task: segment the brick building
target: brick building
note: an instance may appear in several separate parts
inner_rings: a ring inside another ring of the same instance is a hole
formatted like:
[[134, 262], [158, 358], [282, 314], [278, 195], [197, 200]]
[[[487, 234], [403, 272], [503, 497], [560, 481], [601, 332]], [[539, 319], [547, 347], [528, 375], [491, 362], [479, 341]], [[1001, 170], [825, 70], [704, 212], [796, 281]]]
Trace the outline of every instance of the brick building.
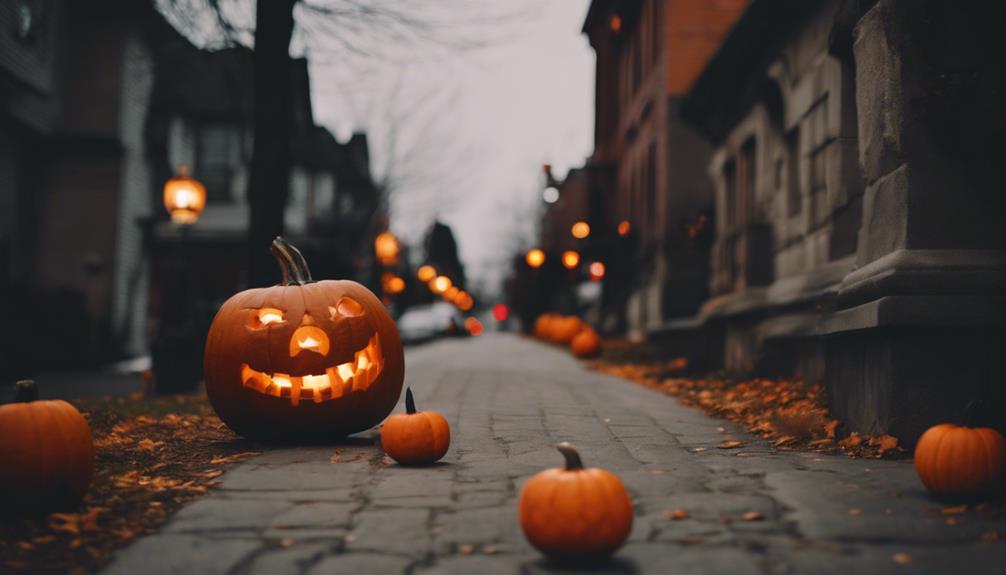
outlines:
[[595, 150], [588, 163], [594, 185], [604, 193], [606, 221], [598, 222], [613, 243], [619, 241], [614, 231], [619, 222], [628, 221], [631, 228], [631, 267], [609, 276], [604, 289], [627, 296], [608, 300], [626, 302], [605, 310], [604, 327], [626, 330], [637, 338], [675, 318], [692, 315], [707, 294], [707, 246], [687, 233], [712, 207], [712, 189], [704, 171], [710, 148], [677, 114], [680, 101], [726, 33], [747, 5], [747, 0], [720, 0], [713, 2], [642, 0], [627, 1], [593, 0], [582, 28], [597, 56], [596, 81]]
[[683, 115], [716, 146], [706, 167], [715, 189], [716, 219], [709, 298], [694, 317], [677, 325], [678, 340], [705, 340], [706, 361], [740, 371], [795, 373], [811, 382], [825, 382], [832, 411], [853, 431], [893, 434], [910, 443], [925, 427], [939, 421], [959, 421], [969, 400], [1003, 400], [1003, 368], [993, 354], [1006, 343], [1006, 236], [999, 221], [1005, 203], [994, 167], [1006, 141], [1006, 114], [995, 100], [1006, 86], [1001, 35], [977, 8], [942, 2], [897, 0], [804, 2], [754, 2], [691, 89], [682, 107]]

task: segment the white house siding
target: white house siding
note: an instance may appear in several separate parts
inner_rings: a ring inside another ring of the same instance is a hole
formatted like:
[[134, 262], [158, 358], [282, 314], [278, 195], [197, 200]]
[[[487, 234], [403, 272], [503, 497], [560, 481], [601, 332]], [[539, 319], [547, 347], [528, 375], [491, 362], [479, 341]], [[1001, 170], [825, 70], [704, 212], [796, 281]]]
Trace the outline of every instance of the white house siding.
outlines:
[[142, 232], [138, 224], [139, 218], [149, 215], [158, 206], [152, 205], [152, 177], [143, 150], [143, 130], [153, 82], [152, 58], [141, 39], [134, 31], [126, 39], [123, 56], [122, 104], [120, 114], [120, 137], [124, 150], [122, 169], [118, 232], [112, 307], [112, 329], [124, 352], [135, 355], [143, 353], [146, 348], [146, 332], [148, 281], [148, 272], [143, 252]]

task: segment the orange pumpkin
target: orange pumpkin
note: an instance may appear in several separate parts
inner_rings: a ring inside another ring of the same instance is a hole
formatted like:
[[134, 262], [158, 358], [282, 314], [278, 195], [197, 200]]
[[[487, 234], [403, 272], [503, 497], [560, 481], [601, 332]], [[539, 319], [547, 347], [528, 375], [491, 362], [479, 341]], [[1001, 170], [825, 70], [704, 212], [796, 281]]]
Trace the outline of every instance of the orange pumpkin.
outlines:
[[447, 452], [450, 442], [450, 430], [446, 419], [440, 414], [433, 412], [417, 412], [412, 392], [407, 387], [406, 394], [406, 414], [396, 414], [387, 419], [381, 431], [381, 442], [385, 452], [393, 459], [403, 465], [429, 465], [441, 459]]
[[551, 332], [551, 338], [553, 342], [561, 344], [568, 345], [572, 340], [583, 328], [583, 324], [579, 318], [575, 316], [562, 316], [554, 321]]
[[0, 406], [0, 512], [14, 514], [32, 514], [71, 509], [79, 505], [87, 491], [94, 474], [94, 448], [89, 425], [77, 409], [67, 402], [58, 400], [38, 401], [38, 388], [33, 381], [18, 381], [16, 403]]
[[602, 469], [583, 467], [579, 454], [570, 444], [564, 442], [556, 446], [565, 458], [565, 467], [545, 470], [530, 478], [521, 491], [519, 499], [519, 522], [526, 537], [533, 546], [547, 555], [563, 558], [578, 558], [586, 556], [608, 555], [623, 545], [630, 533], [633, 521], [633, 511], [630, 496], [617, 476]]
[[302, 254], [280, 237], [273, 242], [272, 251], [284, 274], [280, 285], [242, 291], [225, 302], [212, 322], [203, 358], [207, 395], [219, 418], [238, 434], [254, 439], [318, 439], [339, 437], [371, 428], [387, 416], [399, 399], [404, 377], [404, 355], [396, 325], [379, 299], [365, 287], [353, 281], [313, 281]]
[[592, 358], [598, 356], [601, 350], [601, 339], [595, 330], [588, 326], [580, 331], [573, 339], [570, 344], [572, 353], [579, 358]]
[[925, 486], [935, 494], [945, 496], [972, 496], [981, 494], [993, 487], [1001, 480], [1006, 469], [1006, 439], [995, 429], [985, 427], [975, 428], [950, 424], [939, 424], [929, 429], [920, 437], [915, 450], [914, 462], [918, 475]]
[[540, 339], [549, 339], [550, 337], [551, 324], [553, 320], [553, 314], [549, 313], [546, 313], [541, 315], [536, 319], [533, 330], [534, 336]]

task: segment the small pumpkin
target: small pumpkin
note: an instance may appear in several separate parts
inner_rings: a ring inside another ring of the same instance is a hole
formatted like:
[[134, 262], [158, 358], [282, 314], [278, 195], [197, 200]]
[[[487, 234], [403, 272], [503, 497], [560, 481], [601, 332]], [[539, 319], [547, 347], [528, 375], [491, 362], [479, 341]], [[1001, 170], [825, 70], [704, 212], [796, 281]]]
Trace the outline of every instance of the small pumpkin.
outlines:
[[583, 323], [577, 316], [561, 316], [552, 323], [551, 338], [553, 342], [561, 344], [568, 345], [572, 340], [583, 328]]
[[381, 431], [381, 441], [384, 451], [393, 459], [403, 465], [429, 465], [441, 459], [447, 452], [450, 442], [450, 430], [446, 419], [437, 412], [417, 412], [411, 388], [406, 389], [406, 414], [394, 414], [384, 424]]
[[923, 484], [931, 491], [939, 496], [962, 497], [980, 495], [996, 485], [1001, 480], [1006, 469], [1006, 441], [1001, 433], [989, 427], [970, 427], [944, 423], [930, 428], [920, 437], [915, 448], [914, 465]]
[[548, 469], [535, 475], [524, 485], [519, 498], [519, 522], [526, 537], [533, 546], [547, 555], [567, 559], [609, 555], [623, 545], [630, 533], [633, 521], [633, 510], [630, 497], [620, 479], [612, 473], [598, 468], [584, 468], [579, 454], [569, 443], [563, 442], [556, 447], [565, 458], [565, 467]]
[[17, 381], [15, 403], [0, 406], [0, 512], [14, 514], [37, 514], [73, 508], [80, 504], [94, 476], [94, 450], [91, 432], [87, 421], [73, 405], [61, 400], [38, 400], [38, 388], [33, 380]]
[[572, 353], [579, 358], [592, 358], [599, 355], [601, 351], [601, 339], [595, 330], [591, 327], [587, 326], [578, 333], [573, 339], [570, 344]]
[[280, 237], [272, 243], [272, 252], [284, 275], [278, 286], [245, 290], [228, 299], [219, 310], [209, 330], [204, 356], [205, 390], [214, 409], [223, 422], [240, 435], [257, 439], [319, 439], [343, 436], [368, 429], [386, 417], [398, 402], [404, 377], [404, 355], [397, 327], [382, 303], [369, 289], [353, 281], [313, 281], [301, 252]]
[[550, 335], [552, 324], [554, 320], [555, 314], [551, 313], [546, 313], [541, 315], [536, 319], [533, 330], [534, 336], [540, 339], [550, 339]]

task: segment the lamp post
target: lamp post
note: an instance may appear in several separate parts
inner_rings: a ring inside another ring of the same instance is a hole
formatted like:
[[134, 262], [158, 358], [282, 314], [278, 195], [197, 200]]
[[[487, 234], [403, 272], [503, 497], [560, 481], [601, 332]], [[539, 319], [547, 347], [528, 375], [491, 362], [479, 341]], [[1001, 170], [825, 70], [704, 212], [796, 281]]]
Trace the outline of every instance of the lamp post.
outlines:
[[191, 298], [189, 266], [186, 255], [186, 248], [190, 227], [196, 223], [205, 207], [206, 191], [202, 183], [190, 176], [188, 166], [180, 165], [173, 177], [165, 182], [163, 190], [164, 205], [178, 234], [173, 257], [168, 259], [161, 275], [162, 297], [157, 337], [154, 346], [152, 357], [157, 392], [166, 393], [194, 390], [202, 377], [202, 344], [192, 316], [192, 310], [196, 304]]

